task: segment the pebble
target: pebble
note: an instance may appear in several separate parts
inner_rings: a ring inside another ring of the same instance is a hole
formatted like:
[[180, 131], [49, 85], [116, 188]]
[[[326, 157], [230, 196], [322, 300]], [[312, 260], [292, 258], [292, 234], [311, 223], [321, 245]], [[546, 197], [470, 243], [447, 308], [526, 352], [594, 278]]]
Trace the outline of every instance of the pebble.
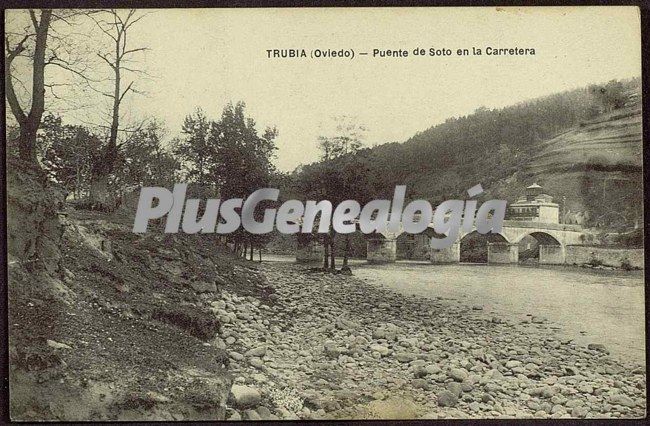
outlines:
[[244, 411], [244, 418], [245, 420], [256, 421], [263, 420], [261, 416], [254, 410], [250, 409]]
[[579, 407], [574, 407], [571, 412], [571, 417], [578, 418], [585, 418], [589, 411], [586, 407], [581, 406]]
[[385, 356], [390, 352], [390, 349], [387, 347], [382, 345], [376, 344], [370, 345], [370, 350], [373, 351], [378, 352], [380, 355]]
[[55, 349], [72, 349], [72, 347], [66, 344], [54, 341], [55, 340], [49, 340], [49, 338], [46, 342], [48, 346], [49, 346]]

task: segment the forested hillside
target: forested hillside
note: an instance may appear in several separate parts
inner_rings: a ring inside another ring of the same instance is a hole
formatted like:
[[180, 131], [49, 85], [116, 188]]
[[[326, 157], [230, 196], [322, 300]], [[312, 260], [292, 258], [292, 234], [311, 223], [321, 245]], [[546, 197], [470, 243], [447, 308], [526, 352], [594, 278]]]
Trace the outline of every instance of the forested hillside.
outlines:
[[[356, 174], [360, 170], [367, 170], [367, 181], [364, 190], [369, 187], [376, 197], [391, 196], [395, 185], [407, 185], [409, 198], [424, 198], [436, 203], [453, 197], [466, 198], [465, 190], [480, 182], [486, 190], [485, 197], [503, 196], [511, 202], [523, 192], [523, 188], [536, 180], [559, 202], [566, 196], [567, 211], [586, 213], [594, 225], [623, 227], [632, 226], [642, 215], [637, 203], [641, 198], [641, 162], [642, 148], [640, 95], [640, 79], [613, 81], [601, 86], [594, 85], [541, 98], [499, 109], [478, 108], [472, 115], [450, 119], [415, 135], [403, 143], [389, 143], [330, 160], [340, 166], [354, 158]], [[326, 165], [324, 161], [307, 166], [293, 173], [295, 180], [302, 181]], [[616, 206], [618, 215], [608, 211], [607, 206]], [[352, 198], [358, 197], [354, 190], [348, 192]]]

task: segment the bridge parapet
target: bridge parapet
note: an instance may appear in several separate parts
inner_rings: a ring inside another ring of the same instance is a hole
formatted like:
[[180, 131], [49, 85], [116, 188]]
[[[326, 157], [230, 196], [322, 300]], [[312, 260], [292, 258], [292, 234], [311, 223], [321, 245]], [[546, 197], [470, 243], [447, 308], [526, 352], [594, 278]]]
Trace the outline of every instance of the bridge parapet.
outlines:
[[503, 220], [503, 227], [531, 228], [535, 228], [551, 230], [566, 231], [570, 231], [581, 232], [583, 229], [581, 225], [568, 224], [554, 223], [550, 223], [531, 221], [525, 221]]

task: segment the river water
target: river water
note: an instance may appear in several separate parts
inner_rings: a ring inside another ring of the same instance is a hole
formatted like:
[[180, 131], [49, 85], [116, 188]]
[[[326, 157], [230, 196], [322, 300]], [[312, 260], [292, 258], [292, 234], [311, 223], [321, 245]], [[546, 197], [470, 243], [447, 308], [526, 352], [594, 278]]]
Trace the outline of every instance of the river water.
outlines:
[[[570, 267], [535, 267], [467, 264], [433, 265], [426, 262], [398, 262], [393, 264], [373, 265], [361, 260], [352, 260], [351, 265], [355, 276], [368, 282], [402, 293], [434, 298], [439, 297], [456, 300], [467, 305], [482, 305], [485, 313], [502, 318], [523, 320], [533, 315], [543, 317], [561, 328], [561, 333], [581, 344], [602, 343], [615, 355], [642, 363], [645, 359], [645, 333], [644, 280], [642, 272], [604, 271]], [[287, 262], [293, 262], [292, 256], [265, 256], [265, 260]]]

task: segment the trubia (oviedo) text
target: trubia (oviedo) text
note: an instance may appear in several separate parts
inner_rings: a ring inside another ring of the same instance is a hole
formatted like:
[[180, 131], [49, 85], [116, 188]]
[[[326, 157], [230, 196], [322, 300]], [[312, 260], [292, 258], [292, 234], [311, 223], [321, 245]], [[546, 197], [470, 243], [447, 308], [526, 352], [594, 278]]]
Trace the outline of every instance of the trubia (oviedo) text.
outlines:
[[[223, 201], [216, 199], [206, 199], [204, 212], [199, 219], [200, 199], [186, 199], [187, 184], [181, 183], [174, 186], [173, 192], [161, 187], [143, 187], [141, 191], [132, 232], [145, 233], [150, 220], [166, 217], [165, 233], [177, 233], [181, 228], [184, 233], [211, 233], [226, 234], [234, 232], [241, 226], [248, 232], [255, 234], [270, 233], [274, 227], [283, 234], [311, 233], [317, 223], [317, 233], [326, 233], [333, 229], [336, 233], [345, 234], [359, 230], [365, 234], [405, 233], [418, 234], [430, 227], [439, 235], [431, 239], [431, 247], [437, 250], [451, 246], [461, 230], [469, 232], [475, 228], [481, 234], [501, 232], [506, 209], [506, 200], [489, 200], [477, 207], [477, 200], [447, 200], [436, 207], [435, 212], [428, 201], [420, 199], [412, 201], [405, 205], [406, 186], [396, 186], [392, 200], [381, 199], [368, 202], [362, 207], [356, 200], [345, 200], [334, 208], [330, 200], [312, 201], [287, 200], [277, 208], [265, 208], [262, 218], [258, 209], [261, 202], [278, 200], [280, 190], [271, 188], [258, 189], [245, 199], [235, 198]], [[483, 192], [481, 185], [476, 185], [467, 191], [470, 198], [476, 197]]]

